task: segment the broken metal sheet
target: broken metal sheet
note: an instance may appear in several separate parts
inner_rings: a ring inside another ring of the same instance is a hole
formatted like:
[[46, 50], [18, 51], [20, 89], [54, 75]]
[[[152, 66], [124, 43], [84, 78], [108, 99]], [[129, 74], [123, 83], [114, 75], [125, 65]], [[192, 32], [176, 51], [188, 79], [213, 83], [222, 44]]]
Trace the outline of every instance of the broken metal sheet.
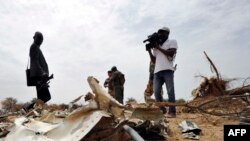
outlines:
[[240, 119], [240, 125], [250, 125], [250, 117], [245, 117], [241, 116]]
[[87, 80], [91, 89], [92, 89], [93, 93], [97, 94], [96, 95], [97, 101], [98, 101], [100, 105], [99, 105], [101, 109], [108, 109], [110, 105], [122, 108], [125, 108], [125, 106], [121, 104], [115, 99], [106, 92], [99, 83], [99, 81], [95, 78], [93, 76], [89, 76]]
[[10, 132], [6, 130], [5, 130], [1, 130], [0, 133], [0, 138], [4, 137]]
[[86, 135], [82, 141], [122, 141], [144, 141], [144, 139], [133, 129], [126, 125], [124, 125], [128, 123], [127, 122], [126, 120], [122, 121], [121, 122], [116, 124], [115, 119], [113, 118], [109, 118], [103, 117], [90, 132]]
[[[250, 105], [248, 106], [244, 109], [242, 111], [240, 115], [242, 117], [249, 118], [250, 120]], [[249, 102], [249, 104], [250, 104], [250, 103]]]
[[132, 128], [127, 125], [124, 125], [123, 127], [125, 131], [129, 133], [129, 134], [132, 138], [133, 140], [138, 141], [144, 141], [144, 139]]
[[65, 111], [56, 111], [54, 112], [56, 117], [60, 118], [64, 118], [69, 114]]
[[150, 122], [149, 120], [139, 121], [138, 123], [134, 123], [130, 120], [127, 125], [128, 125], [137, 131], [140, 135], [141, 136], [145, 139], [150, 140], [164, 140], [166, 139], [168, 134], [169, 126], [166, 120], [162, 119], [163, 120], [155, 121], [151, 120]]
[[200, 132], [201, 134], [201, 130], [194, 122], [187, 120], [183, 120], [185, 121], [182, 121], [179, 125], [180, 128], [183, 136], [185, 138], [191, 139], [195, 139], [198, 140], [199, 138]]
[[69, 115], [69, 112], [65, 110], [66, 111], [57, 111], [49, 112], [48, 110], [44, 110], [41, 112], [41, 116], [38, 118], [36, 119], [43, 122], [50, 123], [54, 124], [62, 122], [64, 119], [65, 118]]
[[[13, 125], [12, 123], [0, 123], [0, 138], [4, 137], [10, 132], [7, 130], [7, 129]], [[0, 140], [1, 140], [2, 139], [0, 139]]]
[[169, 127], [168, 121], [165, 118], [163, 113], [161, 112], [160, 111], [158, 107], [157, 108], [149, 107], [138, 107], [136, 108], [135, 108], [132, 114], [128, 123], [128, 125], [136, 130], [144, 139], [151, 140], [164, 140], [167, 138]]
[[[87, 141], [102, 140], [108, 140], [108, 141], [112, 140], [118, 136], [122, 137], [123, 134], [122, 132], [122, 128], [125, 123], [127, 122], [123, 121], [119, 122], [121, 123], [117, 123], [114, 118], [107, 117], [103, 117], [89, 133], [85, 136], [83, 141]], [[119, 141], [123, 141], [123, 139], [121, 138], [120, 137]]]
[[59, 141], [57, 140], [64, 141], [78, 141], [84, 138], [84, 137], [98, 122], [102, 117], [108, 117], [110, 116], [106, 113], [101, 111], [86, 111], [82, 109], [78, 109], [71, 114], [60, 123], [55, 124], [42, 122], [43, 121], [38, 121], [33, 119], [29, 119], [24, 117], [17, 118], [15, 121], [15, 125], [10, 129], [10, 133], [4, 139], [4, 141], [14, 141], [12, 140], [19, 141]]
[[46, 134], [48, 138], [52, 139], [55, 141], [59, 140], [62, 141], [78, 141], [82, 139], [98, 122], [102, 117], [108, 117], [110, 116], [106, 114], [101, 111], [92, 111], [86, 112], [78, 111], [68, 116], [63, 123], [62, 123], [56, 128], [50, 131]]
[[12, 125], [12, 123], [0, 123], [0, 130], [1, 130]]
[[98, 83], [98, 80], [93, 77], [88, 77], [88, 80], [87, 78], [90, 87], [92, 90], [95, 95], [96, 93], [95, 99], [96, 97], [96, 101], [98, 101], [98, 104], [100, 105], [98, 105], [100, 109], [104, 109], [105, 110], [109, 108], [109, 106], [111, 99], [110, 99], [108, 94], [107, 96], [105, 92]]
[[187, 132], [189, 133], [182, 133], [182, 135], [184, 139], [189, 139], [198, 140], [201, 138], [199, 136], [192, 132]]
[[194, 122], [187, 120], [182, 121], [179, 125], [181, 129], [182, 134], [183, 133], [188, 132], [193, 132], [200, 133], [201, 131], [201, 130]]
[[38, 121], [30, 120], [24, 117], [20, 117], [15, 120], [15, 124], [11, 129], [10, 127], [10, 132], [6, 137], [4, 140], [5, 141], [26, 141], [34, 141], [32, 140], [39, 141], [52, 141], [51, 139], [47, 138], [44, 134], [44, 132], [48, 131], [54, 128], [56, 126], [44, 123]]
[[83, 95], [82, 95], [78, 97], [72, 101], [68, 104], [68, 111], [73, 111], [73, 105], [82, 98]]
[[33, 131], [37, 133], [38, 134], [42, 134], [47, 132], [57, 127], [59, 125], [57, 124], [51, 124], [39, 121], [33, 119], [29, 119], [29, 120], [26, 124], [25, 122], [21, 124], [24, 126], [28, 129]]
[[[110, 111], [115, 117], [116, 118], [124, 118], [124, 112], [125, 106], [121, 104], [106, 92], [99, 83], [97, 79], [91, 76], [87, 78], [89, 85], [95, 95], [94, 97], [92, 96], [88, 96], [91, 97], [98, 103], [98, 108], [102, 110]], [[91, 95], [91, 93], [88, 94]]]

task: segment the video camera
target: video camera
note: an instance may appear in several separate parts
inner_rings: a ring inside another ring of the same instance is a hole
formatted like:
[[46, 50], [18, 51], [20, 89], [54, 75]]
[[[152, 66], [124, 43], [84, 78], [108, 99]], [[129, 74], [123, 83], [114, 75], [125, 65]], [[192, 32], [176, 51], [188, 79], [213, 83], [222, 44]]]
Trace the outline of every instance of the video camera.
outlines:
[[146, 51], [148, 51], [152, 48], [154, 48], [156, 44], [160, 44], [160, 39], [159, 34], [155, 32], [155, 33], [152, 34], [148, 36], [148, 39], [144, 40], [143, 43], [148, 42], [150, 42], [145, 45], [146, 47]]

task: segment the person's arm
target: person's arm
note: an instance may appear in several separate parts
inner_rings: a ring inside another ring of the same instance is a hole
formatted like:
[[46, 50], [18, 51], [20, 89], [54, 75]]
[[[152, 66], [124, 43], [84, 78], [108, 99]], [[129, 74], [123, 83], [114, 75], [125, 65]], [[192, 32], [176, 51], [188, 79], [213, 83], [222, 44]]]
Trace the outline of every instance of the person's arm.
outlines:
[[161, 52], [166, 56], [169, 57], [173, 57], [176, 53], [176, 48], [170, 48], [166, 50], [163, 49], [159, 47], [156, 47], [156, 49], [157, 49]]
[[176, 40], [172, 40], [170, 41], [169, 42], [169, 48], [167, 50], [163, 49], [157, 44], [155, 47], [157, 49], [161, 52], [167, 57], [174, 57], [175, 53], [176, 54], [178, 46], [177, 45], [177, 41]]
[[43, 70], [40, 64], [39, 59], [39, 47], [37, 45], [33, 44], [31, 47], [30, 54], [31, 61], [34, 62], [34, 68], [35, 70], [34, 71], [38, 72], [38, 76], [40, 76], [40, 77], [44, 75], [45, 72]]
[[107, 87], [109, 82], [108, 81], [110, 80], [106, 79], [104, 83], [104, 87], [106, 88]]

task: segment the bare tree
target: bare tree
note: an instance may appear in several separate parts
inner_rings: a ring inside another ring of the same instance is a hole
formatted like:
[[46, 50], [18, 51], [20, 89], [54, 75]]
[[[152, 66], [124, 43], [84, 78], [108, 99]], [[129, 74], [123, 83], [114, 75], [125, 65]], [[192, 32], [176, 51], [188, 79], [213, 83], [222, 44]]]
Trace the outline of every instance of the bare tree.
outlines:
[[126, 104], [133, 103], [137, 103], [136, 99], [131, 97], [127, 99], [129, 100], [126, 101]]
[[9, 97], [7, 98], [3, 101], [1, 102], [3, 111], [6, 113], [9, 112], [16, 112], [19, 108], [19, 106], [17, 104], [17, 100], [15, 98]]

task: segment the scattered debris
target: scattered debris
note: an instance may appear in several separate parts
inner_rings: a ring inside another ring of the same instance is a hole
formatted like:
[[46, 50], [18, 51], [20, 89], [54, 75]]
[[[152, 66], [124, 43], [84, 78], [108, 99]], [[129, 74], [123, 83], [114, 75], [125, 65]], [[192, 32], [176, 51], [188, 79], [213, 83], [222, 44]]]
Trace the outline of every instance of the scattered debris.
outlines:
[[[33, 110], [23, 115], [20, 113], [15, 113], [13, 120], [0, 124], [0, 140], [9, 141], [17, 140], [36, 141], [54, 141], [58, 140], [65, 141], [71, 140], [78, 141], [98, 140], [107, 141], [112, 141], [121, 140], [119, 141], [131, 140], [140, 141], [152, 139], [161, 139], [165, 140], [167, 136], [168, 124], [162, 115], [159, 116], [159, 109], [144, 107], [144, 110], [138, 111], [130, 108], [121, 104], [103, 90], [97, 79], [91, 76], [87, 79], [92, 92], [87, 93], [84, 98], [87, 104], [75, 109], [71, 106], [67, 109], [63, 111], [50, 111], [43, 109], [44, 103], [37, 101]], [[82, 95], [70, 102], [69, 106], [73, 104], [81, 99]], [[5, 116], [1, 116], [1, 120], [10, 116], [9, 114]], [[149, 109], [152, 115], [148, 116]]]
[[245, 108], [240, 116], [240, 125], [250, 125], [250, 106], [246, 107], [248, 108]]
[[194, 122], [187, 120], [182, 121], [179, 125], [179, 126], [181, 130], [181, 132], [184, 138], [191, 139], [199, 140], [200, 137], [199, 136], [201, 132], [201, 130]]

